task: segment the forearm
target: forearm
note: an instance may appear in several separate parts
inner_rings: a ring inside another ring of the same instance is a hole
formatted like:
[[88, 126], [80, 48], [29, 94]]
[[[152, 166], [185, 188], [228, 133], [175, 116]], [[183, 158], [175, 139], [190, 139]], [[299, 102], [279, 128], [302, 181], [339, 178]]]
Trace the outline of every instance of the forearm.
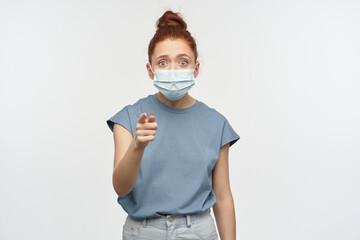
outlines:
[[120, 197], [124, 196], [130, 192], [133, 188], [135, 186], [138, 174], [139, 167], [142, 159], [145, 148], [138, 148], [136, 145], [134, 138], [133, 138], [125, 154], [115, 167], [113, 173], [113, 185], [116, 192]]
[[215, 216], [218, 229], [220, 237], [221, 240], [235, 240], [236, 238], [236, 224], [235, 211], [233, 199], [232, 194], [229, 194], [228, 196], [221, 199], [217, 200], [216, 204], [213, 205], [213, 211]]

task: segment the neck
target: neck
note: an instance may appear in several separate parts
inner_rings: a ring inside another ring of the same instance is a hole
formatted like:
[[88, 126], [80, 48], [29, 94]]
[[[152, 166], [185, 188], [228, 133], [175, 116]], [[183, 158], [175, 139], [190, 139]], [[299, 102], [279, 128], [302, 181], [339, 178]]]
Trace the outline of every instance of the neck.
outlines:
[[160, 101], [168, 106], [175, 108], [186, 108], [190, 107], [196, 103], [196, 100], [187, 93], [181, 98], [177, 100], [171, 100], [167, 99], [160, 91], [158, 93], [157, 91], [157, 96]]

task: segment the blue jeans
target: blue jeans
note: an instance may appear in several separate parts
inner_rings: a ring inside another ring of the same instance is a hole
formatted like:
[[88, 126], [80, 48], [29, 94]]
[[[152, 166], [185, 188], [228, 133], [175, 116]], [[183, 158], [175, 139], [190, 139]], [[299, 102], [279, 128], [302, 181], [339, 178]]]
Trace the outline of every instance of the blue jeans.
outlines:
[[152, 218], [136, 219], [128, 215], [123, 226], [123, 240], [166, 240], [170, 239], [175, 240], [219, 240], [215, 225], [215, 221], [210, 213], [211, 212], [210, 208], [202, 213], [179, 215], [166, 215]]

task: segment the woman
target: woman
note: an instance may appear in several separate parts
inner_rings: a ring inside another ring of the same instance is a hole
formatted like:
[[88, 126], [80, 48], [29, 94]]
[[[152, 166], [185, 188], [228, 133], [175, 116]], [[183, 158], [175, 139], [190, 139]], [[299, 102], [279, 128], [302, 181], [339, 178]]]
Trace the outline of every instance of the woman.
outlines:
[[187, 25], [178, 13], [166, 11], [157, 22], [157, 30], [149, 45], [148, 52], [149, 62], [146, 67], [149, 75], [159, 92], [152, 94], [126, 106], [106, 122], [114, 134], [115, 150], [113, 180], [113, 185], [118, 197], [117, 201], [128, 214], [123, 229], [123, 239], [149, 239], [153, 240], [170, 239], [218, 239], [215, 223], [209, 210], [212, 206], [221, 239], [235, 239], [235, 216], [233, 200], [229, 184], [228, 165], [228, 149], [240, 138], [223, 115], [188, 94], [188, 90], [194, 85], [199, 72], [199, 65], [195, 40], [187, 30]]

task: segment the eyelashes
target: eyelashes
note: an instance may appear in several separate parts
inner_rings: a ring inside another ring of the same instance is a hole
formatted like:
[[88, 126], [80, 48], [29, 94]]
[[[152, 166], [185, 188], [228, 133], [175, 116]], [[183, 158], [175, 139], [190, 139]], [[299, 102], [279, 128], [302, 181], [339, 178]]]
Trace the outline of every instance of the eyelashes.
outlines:
[[[188, 61], [186, 60], [180, 60], [179, 63], [179, 65], [183, 66], [187, 66], [188, 65]], [[164, 66], [168, 63], [166, 61], [162, 60], [158, 62], [158, 65], [160, 66]]]

